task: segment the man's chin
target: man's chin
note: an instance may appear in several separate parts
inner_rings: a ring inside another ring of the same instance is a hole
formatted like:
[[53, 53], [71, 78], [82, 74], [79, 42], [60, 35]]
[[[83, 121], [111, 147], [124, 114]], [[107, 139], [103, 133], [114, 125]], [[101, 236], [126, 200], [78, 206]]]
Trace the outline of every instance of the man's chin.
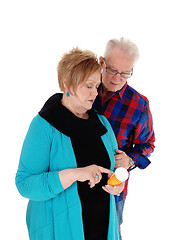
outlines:
[[108, 90], [114, 92], [115, 92], [122, 89], [125, 84], [124, 81], [122, 84], [118, 84], [110, 83], [109, 87], [108, 85]]
[[108, 90], [112, 92], [115, 92], [119, 90], [120, 88], [120, 86], [118, 85], [113, 85], [115, 86], [110, 86]]

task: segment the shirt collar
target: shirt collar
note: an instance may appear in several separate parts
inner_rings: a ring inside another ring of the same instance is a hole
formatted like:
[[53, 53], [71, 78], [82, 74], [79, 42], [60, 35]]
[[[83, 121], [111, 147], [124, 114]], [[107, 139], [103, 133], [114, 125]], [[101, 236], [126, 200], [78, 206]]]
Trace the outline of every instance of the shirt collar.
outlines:
[[122, 99], [122, 98], [127, 86], [127, 82], [126, 82], [122, 89], [118, 90], [117, 92], [119, 95], [121, 99]]
[[[124, 93], [128, 84], [127, 85], [127, 81], [126, 83], [123, 87], [123, 88], [115, 92], [116, 95], [117, 93], [122, 100], [122, 98]], [[101, 96], [102, 96], [103, 86], [102, 84], [101, 84], [98, 91]]]

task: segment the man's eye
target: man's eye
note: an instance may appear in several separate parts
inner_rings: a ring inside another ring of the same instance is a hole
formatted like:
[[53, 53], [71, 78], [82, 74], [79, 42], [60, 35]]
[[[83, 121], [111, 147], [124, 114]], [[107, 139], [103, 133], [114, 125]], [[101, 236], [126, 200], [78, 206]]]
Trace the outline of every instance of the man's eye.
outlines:
[[117, 71], [113, 69], [108, 67], [108, 69], [109, 71], [114, 73], [117, 72]]

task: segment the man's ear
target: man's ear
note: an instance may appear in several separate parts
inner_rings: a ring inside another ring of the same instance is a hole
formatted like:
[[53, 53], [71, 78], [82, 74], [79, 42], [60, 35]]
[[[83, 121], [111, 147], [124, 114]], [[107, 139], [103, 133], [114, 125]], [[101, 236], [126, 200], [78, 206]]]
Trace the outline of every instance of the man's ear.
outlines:
[[104, 64], [104, 59], [101, 55], [99, 58], [99, 62], [101, 66]]

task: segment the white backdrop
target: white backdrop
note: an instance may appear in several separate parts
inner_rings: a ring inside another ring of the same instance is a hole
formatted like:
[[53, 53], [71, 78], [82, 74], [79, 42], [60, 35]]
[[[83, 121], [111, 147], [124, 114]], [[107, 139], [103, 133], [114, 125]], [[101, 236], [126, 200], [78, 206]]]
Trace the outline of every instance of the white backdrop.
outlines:
[[0, 209], [1, 226], [0, 239], [13, 239], [24, 240], [28, 238], [25, 220], [27, 200], [19, 195], [15, 186], [15, 176], [18, 165], [22, 144], [32, 118], [36, 115], [48, 97], [59, 91], [57, 81], [56, 67], [61, 55], [75, 46], [95, 52], [98, 57], [103, 54], [106, 42], [112, 38], [128, 37], [138, 45], [141, 57], [135, 68], [133, 77], [129, 80], [129, 84], [148, 97], [153, 117], [156, 136], [156, 148], [150, 159], [153, 163], [145, 170], [136, 169], [132, 172], [129, 187], [129, 191], [124, 212], [124, 223], [122, 228], [123, 240], [178, 239], [177, 228], [177, 216], [178, 212], [177, 203], [177, 176], [178, 159], [176, 151], [177, 147], [176, 143], [178, 134], [177, 127], [177, 72], [178, 41], [177, 26], [178, 21], [177, 10], [177, 0], [152, 0], [148, 1], [138, 0], [109, 0], [95, 0], [86, 1], [78, 0], [74, 1], [46, 0], [8, 0], [0, 2], [0, 23], [1, 27], [0, 48], [0, 77], [1, 85], [0, 90], [1, 132], [1, 165], [0, 182], [1, 186]]

